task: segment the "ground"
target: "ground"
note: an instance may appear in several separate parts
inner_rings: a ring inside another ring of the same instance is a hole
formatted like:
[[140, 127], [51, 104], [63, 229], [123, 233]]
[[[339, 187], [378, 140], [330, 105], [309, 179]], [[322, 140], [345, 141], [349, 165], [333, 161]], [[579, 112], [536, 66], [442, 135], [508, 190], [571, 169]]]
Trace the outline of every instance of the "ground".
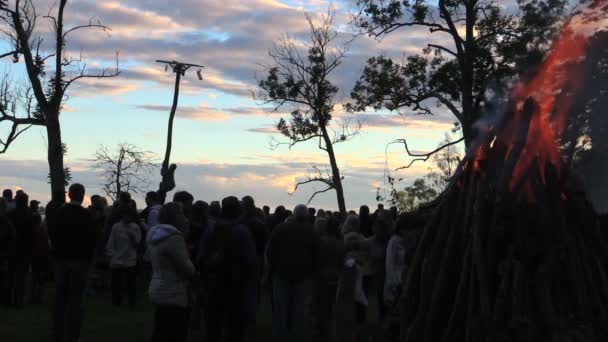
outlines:
[[[153, 321], [153, 307], [148, 300], [145, 287], [141, 286], [138, 295], [138, 304], [135, 312], [130, 312], [125, 306], [118, 308], [112, 306], [109, 290], [103, 291], [92, 296], [87, 296], [85, 300], [85, 314], [81, 338], [82, 342], [149, 342]], [[46, 290], [46, 297], [44, 303], [40, 305], [29, 304], [20, 309], [8, 308], [0, 306], [0, 342], [44, 342], [49, 341], [51, 321], [51, 312], [53, 296], [53, 289], [51, 284]], [[271, 341], [271, 310], [268, 296], [263, 296], [257, 317], [258, 321], [254, 333], [255, 341]], [[362, 329], [361, 335], [372, 336], [377, 328], [376, 324], [371, 323]], [[200, 331], [193, 331], [191, 342], [203, 341]], [[372, 302], [368, 315], [375, 318], [378, 312]]]
[[[85, 315], [81, 340], [85, 342], [130, 342], [149, 341], [153, 320], [153, 307], [149, 304], [144, 289], [139, 291], [138, 306], [135, 312], [129, 312], [126, 307], [116, 308], [112, 306], [109, 292], [105, 292], [92, 296], [87, 297], [85, 301]], [[51, 323], [51, 309], [52, 297], [49, 289], [45, 303], [41, 305], [27, 305], [20, 309], [0, 307], [0, 342], [48, 342]], [[255, 333], [257, 341], [270, 341], [271, 331], [270, 308], [266, 297], [260, 309], [259, 318]], [[192, 341], [201, 341], [200, 333], [194, 332]]]

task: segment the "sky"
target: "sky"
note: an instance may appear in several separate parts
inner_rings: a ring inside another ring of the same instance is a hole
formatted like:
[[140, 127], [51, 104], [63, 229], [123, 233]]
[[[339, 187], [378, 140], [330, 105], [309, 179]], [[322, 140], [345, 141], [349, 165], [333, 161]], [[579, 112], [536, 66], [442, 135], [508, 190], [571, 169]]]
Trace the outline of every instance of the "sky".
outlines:
[[[322, 186], [306, 185], [290, 196], [296, 182], [304, 180], [311, 166], [325, 167], [328, 158], [314, 143], [270, 149], [270, 139], [282, 139], [272, 128], [286, 112], [269, 113], [272, 109], [253, 100], [250, 93], [263, 73], [263, 65], [269, 64], [268, 50], [274, 41], [286, 33], [297, 39], [304, 38], [309, 30], [303, 13], [321, 13], [327, 9], [328, 2], [320, 0], [297, 1], [275, 0], [151, 0], [107, 1], [80, 0], [70, 1], [66, 11], [66, 26], [83, 25], [92, 17], [113, 29], [107, 33], [94, 30], [82, 31], [68, 37], [67, 48], [72, 56], [81, 56], [91, 71], [114, 66], [117, 51], [121, 75], [111, 79], [85, 79], [70, 89], [61, 118], [63, 140], [69, 149], [64, 163], [72, 170], [73, 181], [84, 183], [90, 195], [99, 193], [102, 180], [90, 161], [96, 149], [101, 145], [112, 147], [121, 142], [128, 142], [155, 154], [160, 162], [164, 154], [168, 114], [173, 95], [174, 74], [155, 63], [155, 59], [174, 60], [204, 65], [203, 81], [199, 81], [193, 69], [183, 79], [179, 107], [175, 123], [172, 162], [177, 163], [177, 190], [188, 190], [197, 199], [211, 201], [230, 195], [252, 195], [260, 205], [293, 205], [307, 202], [309, 196]], [[407, 162], [401, 146], [393, 145], [387, 149], [387, 144], [396, 139], [407, 138], [412, 149], [420, 151], [433, 149], [452, 127], [454, 119], [443, 110], [431, 118], [406, 113], [402, 116], [389, 112], [346, 113], [342, 108], [367, 59], [380, 54], [401, 57], [420, 52], [429, 40], [428, 30], [413, 28], [389, 36], [381, 42], [360, 36], [351, 45], [345, 60], [332, 79], [340, 88], [335, 117], [362, 120], [362, 133], [352, 141], [338, 146], [336, 152], [344, 183], [347, 207], [356, 208], [363, 204], [375, 205], [376, 189], [385, 183], [385, 169], [393, 169]], [[5, 154], [0, 155], [0, 187], [22, 188], [34, 198], [45, 201], [50, 198], [47, 177], [45, 130], [33, 128], [18, 139]], [[336, 25], [341, 42], [352, 37], [354, 27], [350, 24], [353, 0], [333, 1], [336, 11]], [[16, 81], [24, 76], [24, 65], [5, 59], [0, 65]], [[405, 178], [404, 184], [427, 173], [428, 165], [421, 163], [398, 175]], [[317, 197], [310, 205], [332, 209], [337, 207], [334, 193], [330, 192]], [[40, 12], [46, 14], [52, 1], [37, 0]], [[161, 177], [155, 172], [150, 180], [150, 190], [156, 189]], [[49, 30], [49, 23], [39, 19], [39, 31]], [[433, 41], [438, 42], [447, 37], [433, 35]], [[5, 41], [0, 48], [8, 49]]]

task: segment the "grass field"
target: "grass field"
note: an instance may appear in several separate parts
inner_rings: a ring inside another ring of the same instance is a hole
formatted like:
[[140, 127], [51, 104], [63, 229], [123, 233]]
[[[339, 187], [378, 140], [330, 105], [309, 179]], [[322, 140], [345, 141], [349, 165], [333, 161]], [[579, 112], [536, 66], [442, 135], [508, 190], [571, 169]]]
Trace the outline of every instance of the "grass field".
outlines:
[[[135, 312], [129, 312], [126, 307], [118, 308], [112, 306], [109, 292], [103, 292], [93, 296], [85, 297], [85, 315], [81, 339], [85, 342], [130, 342], [149, 341], [153, 320], [153, 307], [149, 304], [145, 289], [140, 289], [137, 308]], [[0, 307], [0, 342], [45, 342], [49, 340], [51, 322], [52, 290], [49, 288], [46, 294], [45, 303], [41, 305], [27, 305], [20, 309]], [[255, 333], [255, 341], [270, 341], [271, 331], [270, 307], [267, 298], [263, 299], [258, 316], [258, 322]], [[192, 341], [202, 341], [200, 332], [195, 331], [192, 335]]]
[[[82, 342], [149, 342], [151, 333], [153, 321], [153, 307], [149, 302], [146, 291], [146, 285], [140, 280], [136, 312], [130, 312], [125, 305], [120, 308], [112, 307], [109, 289], [85, 298], [85, 314], [81, 337]], [[0, 307], [0, 342], [48, 342], [50, 335], [52, 303], [54, 299], [52, 283], [46, 290], [44, 304], [38, 305], [28, 304], [19, 309]], [[257, 317], [257, 323], [251, 340], [262, 342], [271, 341], [271, 309], [268, 296], [263, 296]], [[374, 323], [370, 323], [359, 332], [363, 335], [372, 336], [377, 327]], [[192, 331], [191, 341], [201, 342], [204, 333], [200, 331]], [[376, 318], [377, 311], [372, 301], [368, 315]], [[368, 338], [363, 340], [367, 341], [372, 339]]]

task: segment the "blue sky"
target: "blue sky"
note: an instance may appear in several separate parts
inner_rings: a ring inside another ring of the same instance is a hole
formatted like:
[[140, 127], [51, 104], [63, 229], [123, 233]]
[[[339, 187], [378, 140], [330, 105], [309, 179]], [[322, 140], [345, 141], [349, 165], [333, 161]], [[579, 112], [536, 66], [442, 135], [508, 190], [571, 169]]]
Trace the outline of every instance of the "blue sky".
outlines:
[[[326, 10], [328, 2], [320, 0], [298, 1], [260, 0], [243, 1], [233, 0], [150, 0], [104, 1], [81, 0], [70, 2], [66, 17], [69, 25], [81, 24], [94, 16], [113, 29], [110, 37], [98, 32], [73, 35], [67, 45], [72, 54], [82, 53], [91, 69], [113, 64], [115, 52], [119, 50], [121, 75], [113, 80], [86, 80], [73, 88], [61, 118], [63, 138], [69, 149], [65, 164], [73, 169], [74, 181], [82, 181], [89, 189], [89, 194], [99, 193], [99, 177], [88, 161], [100, 144], [112, 146], [125, 141], [163, 157], [168, 110], [172, 100], [174, 75], [155, 63], [154, 59], [174, 59], [205, 65], [204, 80], [199, 82], [193, 70], [184, 79], [175, 129], [173, 160], [178, 163], [178, 188], [190, 191], [198, 198], [209, 201], [229, 195], [253, 195], [262, 204], [291, 206], [305, 201], [318, 187], [308, 185], [291, 197], [287, 192], [298, 180], [302, 180], [311, 165], [327, 165], [326, 156], [313, 144], [269, 150], [270, 130], [282, 113], [268, 114], [268, 108], [252, 101], [248, 90], [255, 88], [256, 73], [263, 71], [259, 64], [268, 63], [267, 51], [273, 41], [287, 32], [299, 38], [308, 31], [303, 11], [317, 12]], [[381, 112], [357, 117], [365, 119], [362, 134], [354, 140], [337, 148], [338, 159], [344, 176], [348, 208], [375, 203], [375, 189], [384, 183], [385, 145], [396, 138], [409, 138], [416, 150], [433, 149], [451, 127], [453, 119], [444, 113], [430, 119]], [[24, 189], [43, 201], [49, 197], [44, 160], [46, 155], [44, 130], [34, 128], [22, 136], [0, 160], [0, 186]], [[340, 87], [340, 103], [345, 101], [367, 58], [381, 53], [398, 57], [420, 51], [429, 38], [426, 29], [410, 29], [379, 42], [362, 36], [356, 40], [334, 80]], [[349, 13], [353, 1], [334, 1], [338, 26], [344, 39], [350, 35]], [[398, 146], [389, 149], [389, 167], [397, 167], [406, 160]], [[313, 202], [316, 207], [335, 208], [335, 195], [329, 192]], [[0, 63], [16, 80], [23, 76], [23, 64]], [[421, 164], [401, 175], [410, 180], [425, 173], [428, 165]], [[337, 117], [349, 117], [338, 105]], [[155, 187], [159, 180], [157, 175], [151, 179], [151, 188]], [[44, 9], [49, 1], [37, 0]]]

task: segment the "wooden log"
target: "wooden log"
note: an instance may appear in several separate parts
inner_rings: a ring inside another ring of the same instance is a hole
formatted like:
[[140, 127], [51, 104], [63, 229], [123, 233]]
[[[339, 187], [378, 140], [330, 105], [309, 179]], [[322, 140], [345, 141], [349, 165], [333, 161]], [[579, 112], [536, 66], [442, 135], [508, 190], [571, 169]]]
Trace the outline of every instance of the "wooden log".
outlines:
[[[438, 265], [429, 307], [429, 319], [427, 319], [425, 327], [425, 341], [436, 341], [440, 339], [443, 334], [442, 328], [446, 327], [450, 312], [449, 308], [453, 306], [453, 302], [456, 290], [452, 285], [458, 281], [458, 276], [461, 272], [463, 265], [458, 263], [458, 255], [462, 255], [464, 249], [463, 244], [463, 236], [465, 229], [466, 216], [454, 216], [452, 222], [448, 225], [450, 229], [441, 260]], [[463, 192], [458, 203], [454, 203], [455, 209], [453, 213], [464, 212], [466, 200], [466, 192]]]
[[525, 102], [521, 114], [521, 118], [516, 132], [515, 139], [502, 168], [497, 186], [497, 190], [505, 195], [509, 193], [509, 187], [515, 167], [518, 162], [525, 147], [532, 117], [538, 109], [538, 105], [532, 98], [528, 98]]
[[467, 291], [470, 286], [471, 276], [471, 263], [472, 265], [471, 256], [471, 243], [469, 242], [461, 262], [463, 265], [458, 284], [454, 302], [450, 316], [441, 341], [444, 342], [461, 341], [464, 337], [461, 327], [465, 325], [466, 307], [468, 291]]

